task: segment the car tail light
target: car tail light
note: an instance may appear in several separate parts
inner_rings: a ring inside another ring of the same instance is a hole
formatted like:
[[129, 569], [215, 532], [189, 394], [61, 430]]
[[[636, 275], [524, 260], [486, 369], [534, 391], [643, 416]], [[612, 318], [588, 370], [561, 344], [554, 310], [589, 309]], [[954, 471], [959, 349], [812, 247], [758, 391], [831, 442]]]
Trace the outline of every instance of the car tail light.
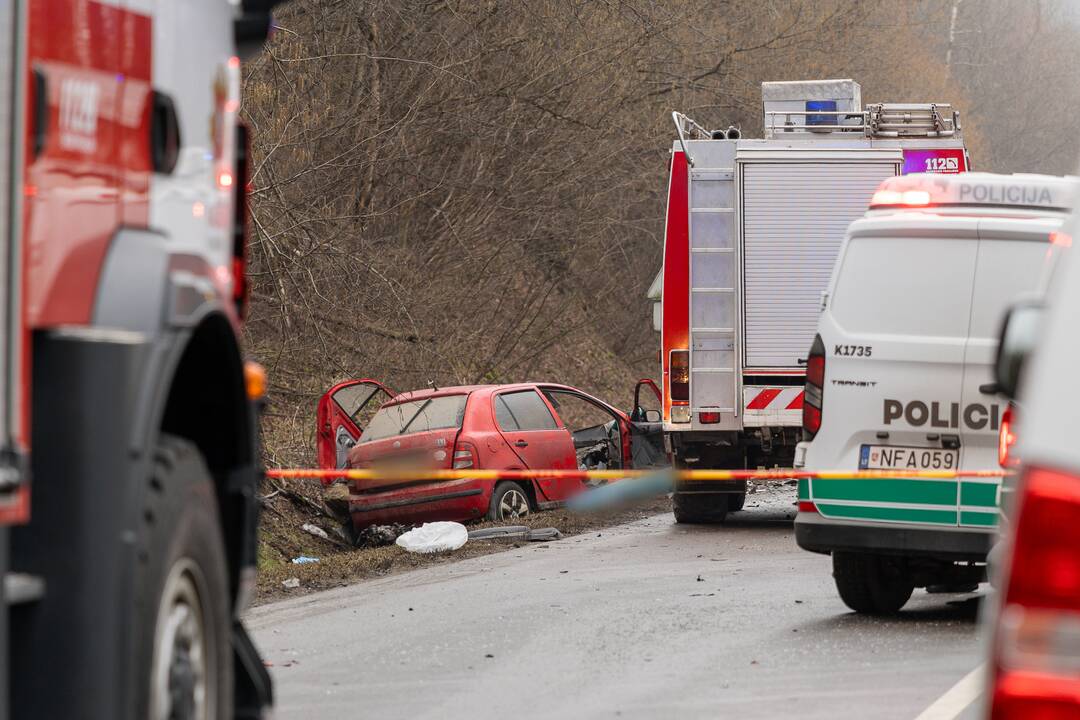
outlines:
[[720, 422], [720, 413], [711, 411], [707, 412], [699, 412], [699, 422], [702, 424], [715, 424]]
[[998, 454], [999, 465], [1003, 468], [1010, 468], [1018, 466], [1020, 461], [1013, 449], [1017, 439], [1015, 431], [1015, 415], [1014, 406], [1011, 402], [1003, 414], [999, 431]]
[[1055, 718], [1076, 717], [1080, 707], [1080, 613], [1080, 497], [1080, 476], [1032, 468], [1024, 475], [1012, 541], [1007, 584], [997, 625], [994, 649], [995, 684], [992, 709], [992, 718]]
[[238, 123], [236, 130], [236, 176], [239, 181], [235, 191], [232, 248], [232, 264], [233, 298], [239, 318], [244, 319], [248, 302], [247, 259], [247, 248], [249, 236], [250, 212], [248, 200], [250, 175], [250, 135], [245, 125]]
[[808, 439], [812, 439], [820, 429], [823, 400], [823, 394], [825, 370], [825, 347], [820, 335], [816, 335], [807, 360], [806, 382], [803, 403], [803, 429]]
[[685, 350], [672, 350], [670, 356], [670, 378], [669, 382], [671, 401], [679, 403], [687, 403], [690, 397], [689, 388], [690, 379], [689, 362], [689, 352]]
[[477, 466], [477, 461], [475, 448], [473, 444], [463, 441], [458, 441], [455, 446], [453, 456], [453, 469], [469, 469]]

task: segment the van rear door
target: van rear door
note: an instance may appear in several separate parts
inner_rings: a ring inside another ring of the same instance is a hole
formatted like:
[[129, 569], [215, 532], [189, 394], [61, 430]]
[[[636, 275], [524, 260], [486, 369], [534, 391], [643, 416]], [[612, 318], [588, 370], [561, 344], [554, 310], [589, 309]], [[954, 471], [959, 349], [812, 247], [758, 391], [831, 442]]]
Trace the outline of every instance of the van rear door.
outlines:
[[[997, 443], [1001, 417], [1006, 407], [998, 396], [981, 392], [980, 387], [992, 382], [998, 334], [1006, 309], [1018, 296], [1033, 293], [1048, 261], [1049, 235], [1060, 227], [1061, 218], [985, 218], [979, 221], [979, 238], [971, 310], [969, 336], [965, 350], [960, 434], [963, 448], [963, 466], [968, 469], [997, 469]], [[960, 525], [993, 527], [997, 521], [997, 490], [1000, 480], [995, 478], [964, 478], [961, 482], [959, 505]]]
[[[827, 354], [821, 430], [813, 442], [833, 449], [829, 457], [814, 461], [855, 469], [954, 469], [962, 460], [959, 432], [964, 357], [978, 247], [976, 219], [929, 216], [913, 214], [909, 217], [869, 219], [855, 223], [838, 265], [835, 285], [820, 327]], [[812, 484], [814, 498], [823, 515], [890, 522], [925, 523], [956, 526], [958, 489], [956, 480], [896, 479], [865, 481], [815, 480]]]

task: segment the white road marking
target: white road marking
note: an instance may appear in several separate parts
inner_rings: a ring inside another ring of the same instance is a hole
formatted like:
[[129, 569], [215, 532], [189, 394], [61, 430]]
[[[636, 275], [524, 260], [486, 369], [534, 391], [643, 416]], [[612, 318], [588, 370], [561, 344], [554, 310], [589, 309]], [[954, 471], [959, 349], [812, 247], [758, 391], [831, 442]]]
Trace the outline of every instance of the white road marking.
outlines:
[[975, 701], [982, 693], [984, 686], [984, 677], [985, 665], [980, 665], [960, 680], [920, 714], [915, 720], [952, 720], [957, 717]]

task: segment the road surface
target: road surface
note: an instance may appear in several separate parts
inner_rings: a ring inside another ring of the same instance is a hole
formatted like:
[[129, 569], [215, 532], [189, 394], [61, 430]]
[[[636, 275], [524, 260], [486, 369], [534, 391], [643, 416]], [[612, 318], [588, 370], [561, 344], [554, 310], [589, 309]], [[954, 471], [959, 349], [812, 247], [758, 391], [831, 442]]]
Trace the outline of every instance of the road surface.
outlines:
[[276, 682], [277, 717], [477, 718], [801, 718], [863, 717], [935, 720], [976, 717], [968, 702], [978, 687], [979, 644], [973, 596], [915, 595], [900, 618], [884, 620], [850, 614], [835, 594], [828, 558], [800, 551], [793, 542], [789, 489], [748, 497], [748, 511], [733, 515], [725, 527], [680, 526], [667, 514], [587, 535], [437, 566], [259, 607], [247, 618]]

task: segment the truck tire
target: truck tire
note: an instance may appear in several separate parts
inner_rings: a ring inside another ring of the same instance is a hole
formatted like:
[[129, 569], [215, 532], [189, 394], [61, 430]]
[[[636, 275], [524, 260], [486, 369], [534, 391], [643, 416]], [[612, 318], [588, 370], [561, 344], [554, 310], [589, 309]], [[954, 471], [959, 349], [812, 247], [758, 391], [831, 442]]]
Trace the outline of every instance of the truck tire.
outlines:
[[492, 494], [487, 515], [487, 519], [491, 521], [500, 521], [525, 517], [530, 513], [530, 505], [528, 495], [524, 489], [517, 482], [508, 481], [497, 484]]
[[841, 599], [848, 607], [858, 613], [873, 615], [891, 615], [896, 613], [906, 604], [914, 589], [914, 582], [900, 563], [890, 558], [865, 553], [835, 552], [831, 555], [833, 559], [833, 577]]
[[697, 524], [724, 523], [728, 510], [728, 495], [723, 493], [682, 493], [675, 491], [672, 496], [673, 512], [677, 523], [684, 524]]
[[137, 716], [151, 720], [204, 717], [225, 720], [232, 717], [233, 669], [230, 640], [231, 622], [227, 562], [214, 485], [200, 453], [192, 443], [174, 436], [162, 435], [154, 454], [152, 470], [145, 489], [135, 571], [135, 654]]
[[746, 497], [746, 491], [736, 493], [728, 493], [728, 512], [737, 512], [743, 510]]

